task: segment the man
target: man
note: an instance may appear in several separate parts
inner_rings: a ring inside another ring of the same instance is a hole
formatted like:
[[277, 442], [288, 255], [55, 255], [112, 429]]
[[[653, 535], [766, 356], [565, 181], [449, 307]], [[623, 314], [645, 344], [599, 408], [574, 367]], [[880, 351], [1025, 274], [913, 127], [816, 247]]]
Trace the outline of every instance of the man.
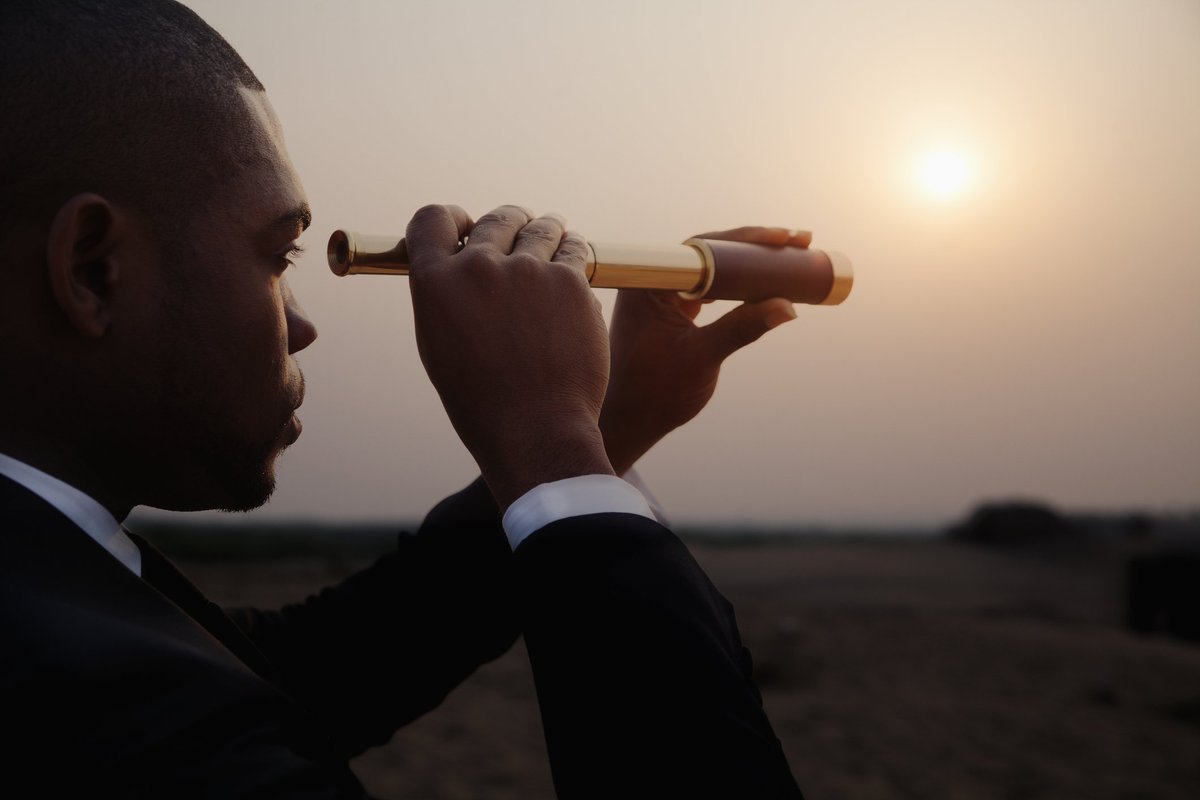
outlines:
[[[416, 536], [401, 536], [396, 551], [338, 586], [284, 611], [218, 610], [144, 542], [128, 536], [118, 523], [134, 507], [251, 509], [271, 495], [277, 454], [299, 437], [303, 382], [294, 357], [317, 337], [285, 282], [290, 253], [309, 220], [307, 202], [262, 87], [234, 51], [191, 12], [167, 0], [6, 0], [0, 7], [0, 73], [6, 105], [0, 143], [0, 587], [0, 674], [9, 744], [2, 758], [8, 780], [39, 796], [361, 798], [347, 760], [431, 708], [474, 669], [526, 636], [557, 789], [561, 797], [799, 797], [754, 686], [730, 607], [619, 472], [708, 402], [722, 358], [794, 314], [782, 300], [744, 306], [705, 329], [692, 326], [696, 305], [644, 293], [619, 298], [610, 350], [597, 302], [582, 277], [583, 240], [556, 218], [506, 205], [474, 222], [456, 206], [426, 206], [408, 224], [411, 285], [420, 355], [456, 429], [481, 468], [481, 480], [435, 507]], [[807, 237], [769, 228], [727, 235], [804, 247]]]

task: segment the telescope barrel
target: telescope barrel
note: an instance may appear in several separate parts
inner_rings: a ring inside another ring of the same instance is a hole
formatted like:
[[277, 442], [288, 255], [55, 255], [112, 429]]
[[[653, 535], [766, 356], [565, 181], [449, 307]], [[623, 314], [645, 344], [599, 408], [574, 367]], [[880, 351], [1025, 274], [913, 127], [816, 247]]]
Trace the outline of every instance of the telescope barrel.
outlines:
[[[595, 288], [617, 288], [675, 290], [688, 299], [716, 299], [754, 301], [781, 296], [793, 302], [817, 305], [839, 305], [848, 295], [854, 282], [851, 261], [840, 253], [794, 247], [777, 247], [747, 243], [693, 238], [681, 245], [653, 246], [589, 242], [586, 271], [589, 284]], [[328, 258], [331, 270], [339, 276], [357, 274], [408, 274], [409, 264], [406, 244], [402, 237], [365, 235], [337, 229], [329, 239]]]

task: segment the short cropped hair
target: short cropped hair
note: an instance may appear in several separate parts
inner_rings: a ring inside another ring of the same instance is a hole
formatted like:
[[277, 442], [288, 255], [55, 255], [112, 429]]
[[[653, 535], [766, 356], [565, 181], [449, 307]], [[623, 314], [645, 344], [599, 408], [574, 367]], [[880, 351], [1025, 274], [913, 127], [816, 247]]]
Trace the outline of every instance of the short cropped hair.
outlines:
[[189, 205], [205, 203], [235, 167], [255, 158], [251, 121], [237, 90], [242, 87], [262, 91], [262, 84], [229, 44], [191, 10], [171, 0], [0, 0], [0, 237], [31, 224], [45, 223], [69, 197], [89, 190], [140, 209], [153, 220], [186, 212]]

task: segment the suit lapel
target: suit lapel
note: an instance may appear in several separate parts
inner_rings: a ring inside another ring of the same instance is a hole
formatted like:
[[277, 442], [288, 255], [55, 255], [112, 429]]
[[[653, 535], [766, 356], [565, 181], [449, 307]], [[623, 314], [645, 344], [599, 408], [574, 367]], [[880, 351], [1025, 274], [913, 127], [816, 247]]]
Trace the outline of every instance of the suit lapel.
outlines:
[[213, 603], [164, 556], [153, 545], [138, 534], [125, 530], [142, 553], [142, 578], [215, 637], [249, 667], [267, 681], [277, 683], [277, 675], [270, 663], [254, 644], [220, 607]]
[[0, 569], [7, 584], [29, 583], [50, 586], [56, 594], [85, 603], [101, 603], [132, 619], [147, 617], [162, 621], [174, 617], [173, 625], [199, 628], [198, 634], [215, 641], [261, 678], [278, 687], [276, 675], [269, 662], [224, 612], [210, 601], [163, 556], [141, 537], [131, 534], [143, 555], [143, 578], [139, 578], [53, 506], [15, 482], [0, 475]]

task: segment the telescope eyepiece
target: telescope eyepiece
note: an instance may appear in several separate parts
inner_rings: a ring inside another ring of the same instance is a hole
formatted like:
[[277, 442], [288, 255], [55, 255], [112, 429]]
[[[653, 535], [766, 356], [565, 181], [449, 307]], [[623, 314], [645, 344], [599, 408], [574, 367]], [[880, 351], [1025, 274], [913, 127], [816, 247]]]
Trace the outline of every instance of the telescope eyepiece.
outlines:
[[342, 230], [337, 230], [331, 235], [327, 249], [327, 256], [331, 271], [340, 276], [347, 274], [351, 264], [351, 235]]

